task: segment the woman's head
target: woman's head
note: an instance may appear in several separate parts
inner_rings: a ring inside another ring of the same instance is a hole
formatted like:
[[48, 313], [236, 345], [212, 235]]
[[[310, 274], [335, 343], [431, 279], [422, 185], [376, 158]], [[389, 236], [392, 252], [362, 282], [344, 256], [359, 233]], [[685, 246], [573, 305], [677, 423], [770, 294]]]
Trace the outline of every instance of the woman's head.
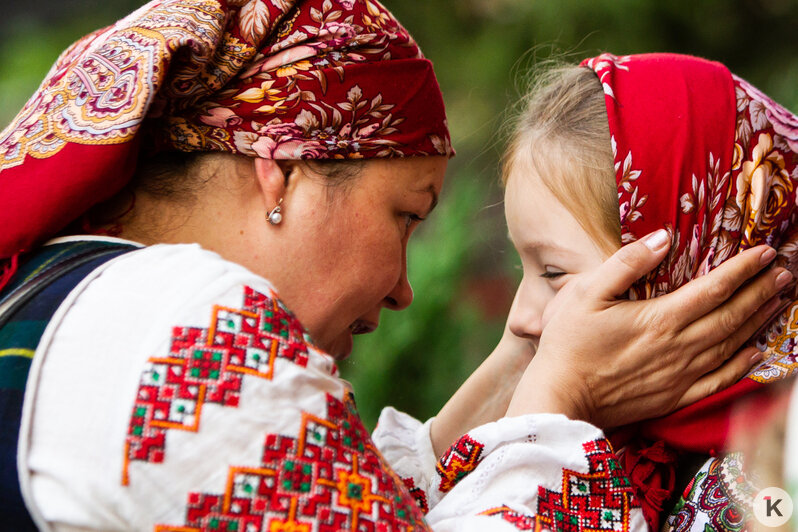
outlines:
[[[379, 323], [381, 309], [401, 310], [407, 307], [414, 297], [407, 278], [406, 259], [408, 239], [437, 203], [448, 159], [444, 156], [362, 160], [349, 162], [279, 161], [228, 154], [198, 155], [175, 167], [175, 175], [156, 164], [161, 173], [141, 176], [136, 182], [135, 207], [113, 222], [120, 227], [119, 236], [147, 244], [196, 242], [272, 281], [282, 299], [309, 331], [316, 343], [335, 356], [349, 354], [353, 334], [371, 332]], [[283, 219], [277, 226], [266, 221], [266, 214], [280, 203]], [[174, 182], [191, 183], [189, 190], [174, 191]]]
[[[602, 248], [602, 238], [611, 235], [601, 221], [610, 210], [608, 197], [579, 190], [573, 181], [589, 182], [595, 158], [579, 161], [592, 151], [581, 128], [604, 135], [603, 148], [603, 178], [596, 173], [596, 183], [613, 183], [616, 196], [613, 212], [620, 231], [612, 236], [617, 244], [631, 242], [656, 229], [667, 228], [672, 238], [671, 252], [658, 269], [632, 287], [631, 297], [652, 297], [672, 291], [696, 276], [702, 275], [739, 251], [765, 242], [777, 248], [788, 267], [795, 264], [795, 187], [798, 140], [798, 118], [731, 73], [723, 65], [688, 56], [661, 54], [618, 57], [606, 54], [554, 75], [555, 81], [540, 89], [523, 117], [507, 160], [507, 201], [523, 204], [523, 199], [511, 196], [523, 180], [538, 184], [536, 189], [527, 191], [558, 203], [605, 254], [612, 249]], [[524, 138], [535, 139], [547, 133], [538, 144], [526, 142], [538, 150], [522, 150]], [[534, 216], [551, 218], [550, 213], [559, 209], [546, 206]], [[603, 128], [589, 120], [603, 110]], [[568, 124], [572, 136], [555, 134]], [[549, 220], [554, 228], [565, 225], [558, 220]], [[508, 204], [508, 211], [521, 212], [523, 207], [515, 208]], [[582, 85], [591, 87], [582, 98]], [[517, 242], [524, 258], [524, 242]]]
[[[114, 26], [88, 36], [65, 52], [34, 98], [0, 138], [0, 198], [15, 198], [12, 204], [0, 206], [0, 224], [14, 229], [0, 235], [0, 258], [11, 256], [52, 234], [125, 186], [132, 176], [136, 158], [144, 162], [135, 185], [136, 207], [122, 219], [124, 237], [138, 235], [147, 242], [196, 241], [269, 277], [323, 348], [335, 344], [342, 328], [326, 332], [313, 312], [363, 331], [376, 324], [375, 307], [404, 308], [409, 302], [404, 257], [407, 236], [439, 192], [447, 158], [452, 155], [442, 98], [432, 68], [406, 30], [375, 0], [288, 0], [277, 2], [245, 1], [229, 3], [171, 0], [149, 4]], [[264, 215], [280, 203], [284, 219], [278, 227], [268, 223]], [[191, 156], [158, 155], [171, 151], [202, 152]], [[375, 248], [371, 254], [363, 252], [366, 241]]]
[[85, 37], [65, 51], [31, 100], [0, 137], [0, 198], [14, 198], [0, 206], [0, 224], [7, 229], [0, 236], [0, 258], [7, 258], [55, 233], [95, 204], [118, 192], [131, 178], [139, 152], [151, 155], [155, 150], [218, 151], [272, 159], [353, 159], [452, 154], [443, 102], [432, 68], [406, 30], [375, 0], [286, 0], [278, 2], [251, 0], [233, 2], [170, 0], [150, 3], [112, 26]]

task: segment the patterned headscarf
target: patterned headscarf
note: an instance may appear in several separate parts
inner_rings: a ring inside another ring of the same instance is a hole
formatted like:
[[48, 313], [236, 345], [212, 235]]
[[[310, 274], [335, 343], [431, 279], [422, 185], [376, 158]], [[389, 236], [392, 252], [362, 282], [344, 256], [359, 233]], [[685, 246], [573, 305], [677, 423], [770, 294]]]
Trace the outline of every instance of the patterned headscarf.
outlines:
[[56, 62], [39, 89], [0, 137], [0, 259], [11, 257], [57, 232], [97, 203], [117, 193], [132, 177], [139, 154], [168, 150], [228, 152], [273, 159], [346, 159], [453, 154], [441, 94], [430, 62], [424, 58], [411, 36], [383, 6], [371, 0], [155, 0], [108, 28], [90, 34], [67, 49]]
[[[798, 274], [798, 244], [796, 196], [798, 180], [798, 118], [718, 63], [687, 56], [660, 54], [619, 57], [605, 54], [582, 63], [595, 71], [603, 85], [614, 154], [623, 244], [628, 243], [664, 226], [671, 234], [672, 250], [657, 270], [636, 284], [631, 291], [632, 298], [650, 298], [672, 291], [712, 269], [739, 252], [759, 244], [769, 244], [778, 250], [777, 263]], [[638, 426], [636, 432], [657, 443], [639, 453], [629, 452], [624, 461], [639, 488], [649, 521], [674, 488], [672, 475], [657, 476], [650, 462], [672, 463], [676, 457], [669, 449], [713, 454], [724, 449], [727, 440], [732, 402], [772, 382], [786, 378], [798, 369], [798, 302], [768, 324], [761, 334], [748, 343], [765, 350], [765, 360], [746, 377], [726, 390], [670, 415]]]

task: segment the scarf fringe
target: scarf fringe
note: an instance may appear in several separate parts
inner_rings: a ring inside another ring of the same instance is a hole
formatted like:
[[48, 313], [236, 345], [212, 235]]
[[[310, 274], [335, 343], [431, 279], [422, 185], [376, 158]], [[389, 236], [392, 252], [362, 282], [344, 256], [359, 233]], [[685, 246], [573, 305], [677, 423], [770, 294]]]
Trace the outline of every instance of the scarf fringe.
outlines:
[[19, 258], [19, 253], [18, 253], [3, 261], [4, 263], [0, 272], [0, 292], [8, 285], [18, 268]]

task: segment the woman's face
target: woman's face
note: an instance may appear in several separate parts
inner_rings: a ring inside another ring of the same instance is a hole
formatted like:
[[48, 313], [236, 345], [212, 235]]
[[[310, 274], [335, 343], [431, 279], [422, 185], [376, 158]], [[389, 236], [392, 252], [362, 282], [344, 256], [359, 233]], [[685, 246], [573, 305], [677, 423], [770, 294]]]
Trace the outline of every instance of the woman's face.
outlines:
[[300, 179], [287, 193], [283, 205], [284, 221], [277, 230], [294, 242], [280, 247], [287, 253], [280, 261], [280, 271], [267, 275], [279, 290], [281, 297], [309, 331], [317, 345], [340, 359], [352, 350], [352, 335], [372, 331], [378, 326], [381, 309], [401, 310], [411, 304], [413, 293], [407, 278], [406, 257], [408, 240], [421, 221], [430, 214], [440, 193], [448, 160], [444, 157], [417, 157], [404, 159], [371, 160], [363, 163], [361, 173], [350, 182], [331, 189], [320, 177]]
[[510, 237], [520, 256], [523, 269], [523, 277], [515, 297], [508, 320], [511, 331], [517, 336], [529, 339], [536, 345], [548, 319], [556, 306], [555, 295], [577, 277], [598, 266], [606, 259], [605, 255], [566, 208], [549, 190], [533, 171], [518, 169], [510, 172], [505, 191], [505, 211]]

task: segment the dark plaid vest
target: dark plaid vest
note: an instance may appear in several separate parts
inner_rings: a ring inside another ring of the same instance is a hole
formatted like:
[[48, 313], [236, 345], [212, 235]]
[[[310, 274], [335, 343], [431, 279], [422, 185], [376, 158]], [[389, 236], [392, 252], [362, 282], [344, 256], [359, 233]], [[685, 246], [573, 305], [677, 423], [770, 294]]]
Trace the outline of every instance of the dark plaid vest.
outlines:
[[0, 293], [0, 520], [3, 530], [25, 531], [37, 530], [23, 502], [18, 478], [17, 453], [23, 401], [28, 374], [36, 348], [47, 325], [55, 312], [70, 292], [93, 270], [110, 259], [139, 248], [127, 244], [103, 241], [75, 241], [46, 246], [21, 257], [19, 269], [6, 287]]

